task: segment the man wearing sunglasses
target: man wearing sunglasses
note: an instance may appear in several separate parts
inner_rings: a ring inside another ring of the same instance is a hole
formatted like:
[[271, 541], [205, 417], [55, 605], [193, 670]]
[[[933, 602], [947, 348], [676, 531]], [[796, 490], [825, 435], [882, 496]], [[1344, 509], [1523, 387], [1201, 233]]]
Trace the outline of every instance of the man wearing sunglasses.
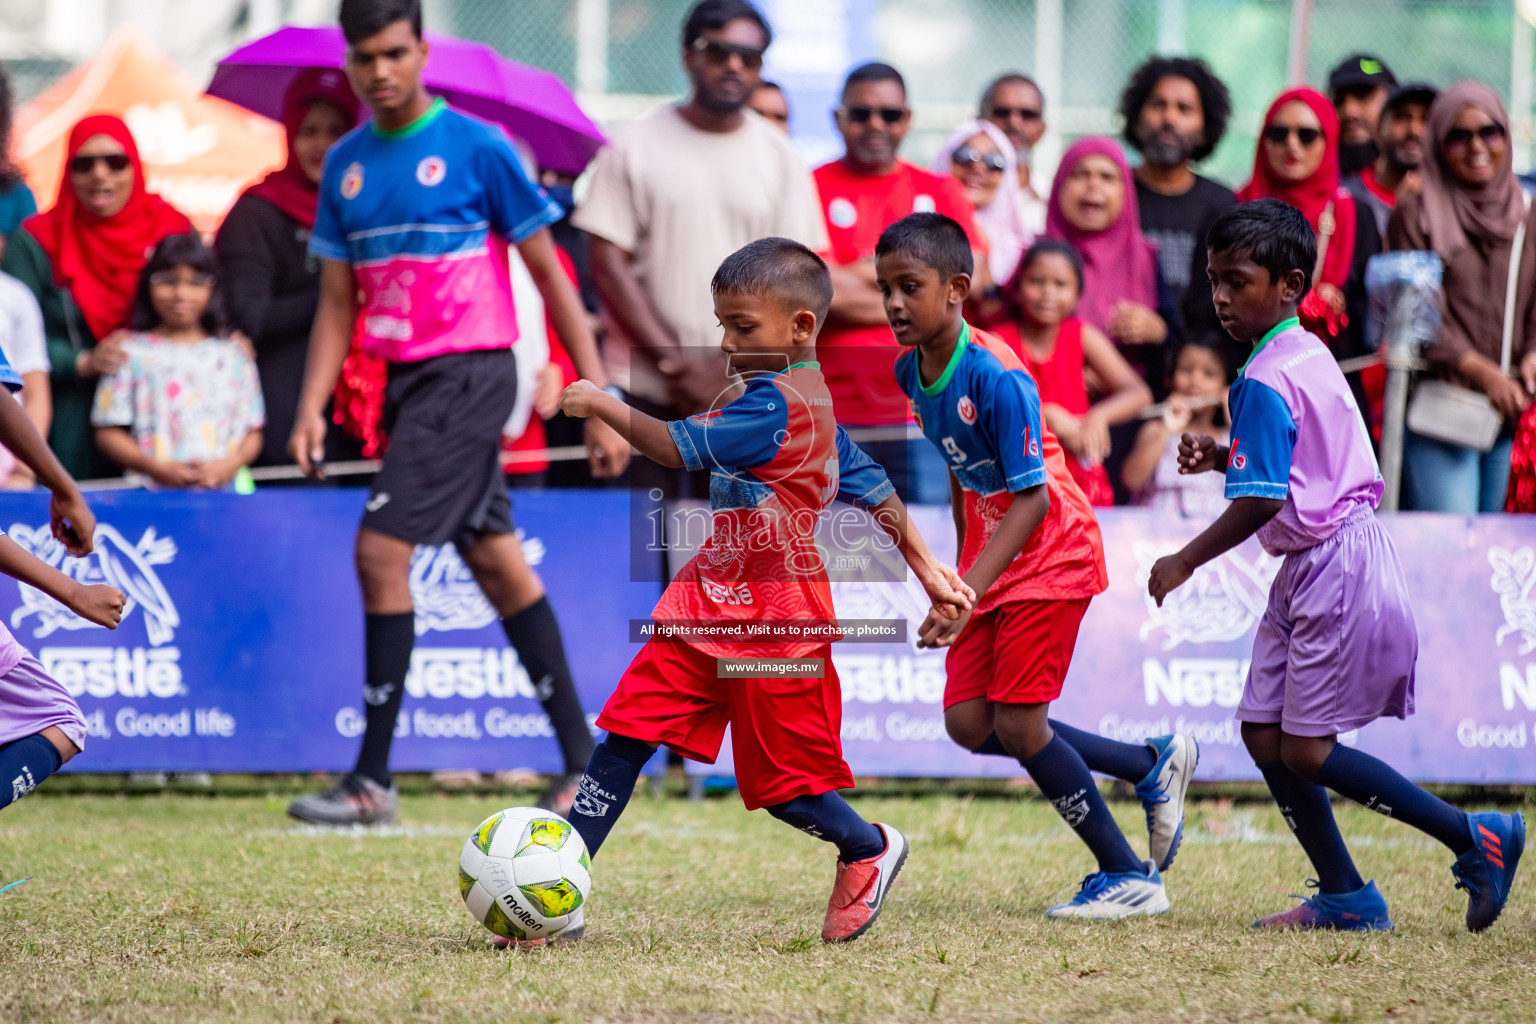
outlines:
[[[850, 427], [901, 427], [911, 422], [910, 404], [896, 383], [893, 366], [900, 349], [890, 331], [874, 272], [874, 247], [885, 227], [912, 213], [937, 211], [961, 223], [979, 252], [982, 247], [970, 204], [958, 183], [899, 159], [898, 152], [911, 124], [904, 81], [897, 70], [879, 62], [857, 67], [847, 78], [833, 119], [845, 143], [845, 155], [816, 169], [814, 176], [831, 249], [825, 254], [833, 279], [834, 293], [827, 324], [818, 339], [818, 354], [839, 424]], [[948, 502], [948, 471], [934, 448], [919, 437], [912, 442], [896, 439], [860, 444], [884, 468], [903, 501]], [[985, 267], [985, 255], [978, 255], [977, 267]]]
[[1033, 189], [1031, 182], [1032, 150], [1038, 145], [1046, 130], [1043, 95], [1034, 81], [1022, 73], [1010, 72], [995, 79], [986, 89], [981, 100], [980, 117], [990, 121], [1005, 133], [1015, 149], [1020, 196], [1027, 228], [1036, 236], [1044, 234], [1047, 204], [1045, 198]]
[[[677, 419], [710, 408], [729, 386], [709, 284], [720, 261], [759, 237], [786, 236], [821, 251], [826, 246], [811, 177], [786, 134], [744, 108], [761, 80], [763, 56], [773, 37], [764, 16], [747, 0], [702, 0], [689, 13], [682, 32], [682, 62], [693, 87], [689, 98], [621, 128], [594, 161], [588, 194], [574, 216], [574, 225], [589, 233], [593, 278], [605, 304], [610, 329], [604, 351], [609, 375], [631, 406], [663, 419]], [[641, 459], [631, 466], [630, 486], [647, 492], [658, 487], [668, 498], [681, 495], [691, 486], [685, 473]]]
[[1159, 267], [1182, 312], [1187, 332], [1211, 336], [1224, 346], [1229, 343], [1216, 318], [1206, 283], [1206, 235], [1212, 223], [1237, 205], [1234, 193], [1224, 185], [1195, 173], [1191, 165], [1210, 156], [1223, 137], [1231, 111], [1228, 89], [1203, 61], [1197, 59], [1153, 56], [1133, 71], [1120, 100], [1124, 139], [1143, 156], [1134, 176], [1142, 232], [1158, 246]]

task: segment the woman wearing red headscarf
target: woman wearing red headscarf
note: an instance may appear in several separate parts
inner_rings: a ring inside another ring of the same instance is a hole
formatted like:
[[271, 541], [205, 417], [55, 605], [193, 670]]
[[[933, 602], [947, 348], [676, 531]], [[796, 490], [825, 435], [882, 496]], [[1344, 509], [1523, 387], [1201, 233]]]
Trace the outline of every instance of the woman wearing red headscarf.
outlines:
[[[283, 120], [288, 142], [287, 163], [244, 192], [225, 218], [214, 244], [226, 275], [230, 321], [253, 341], [266, 408], [264, 444], [256, 465], [291, 464], [285, 449], [294, 421], [306, 360], [310, 331], [319, 300], [319, 263], [305, 251], [315, 217], [321, 171], [328, 150], [357, 124], [359, 105], [343, 71], [314, 67], [299, 74], [284, 96]], [[375, 388], [367, 366], [356, 365], [355, 356], [344, 372], [342, 387], [360, 383], [344, 407], [358, 414], [343, 424], [348, 430], [328, 432], [326, 459], [333, 462], [359, 458], [363, 451], [358, 439], [376, 428], [380, 411], [363, 409], [372, 394], [382, 404], [382, 368]]]
[[[1312, 290], [1304, 299], [1299, 312], [1304, 326], [1328, 342], [1337, 359], [1364, 354], [1367, 301], [1363, 279], [1367, 260], [1382, 249], [1373, 216], [1359, 216], [1353, 196], [1340, 185], [1337, 149], [1339, 127], [1333, 105], [1317, 91], [1302, 86], [1282, 93], [1268, 109], [1255, 158], [1252, 179], [1237, 193], [1240, 203], [1272, 196], [1300, 209], [1318, 235], [1319, 265], [1314, 269]], [[1363, 415], [1368, 406], [1358, 375], [1351, 375], [1350, 382]]]
[[165, 236], [193, 231], [189, 219], [146, 189], [143, 169], [134, 140], [123, 120], [111, 115], [91, 115], [76, 123], [68, 138], [65, 170], [54, 207], [27, 220], [6, 244], [0, 268], [31, 288], [42, 310], [51, 368], [54, 414], [48, 441], [64, 466], [76, 477], [87, 478], [115, 471], [97, 452], [89, 417], [99, 376], [115, 372], [125, 359], [118, 334], [127, 325], [131, 304], [148, 252]]

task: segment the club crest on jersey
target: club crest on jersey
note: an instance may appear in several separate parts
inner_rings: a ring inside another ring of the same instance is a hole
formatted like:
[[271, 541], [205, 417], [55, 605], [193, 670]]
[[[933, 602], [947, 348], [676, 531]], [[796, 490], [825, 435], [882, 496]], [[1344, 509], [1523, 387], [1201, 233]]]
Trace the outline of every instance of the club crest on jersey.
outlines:
[[415, 174], [416, 180], [425, 187], [432, 187], [441, 183], [446, 175], [446, 163], [444, 159], [438, 156], [432, 155], [422, 159], [417, 166]]
[[349, 200], [353, 199], [360, 193], [364, 180], [363, 166], [357, 162], [353, 162], [344, 171], [340, 181], [340, 192], [343, 199]]
[[1245, 455], [1240, 453], [1238, 449], [1240, 443], [1238, 439], [1234, 437], [1232, 443], [1229, 453], [1229, 465], [1232, 470], [1240, 472], [1246, 468], [1248, 461]]
[[972, 400], [967, 396], [961, 396], [957, 403], [957, 412], [961, 420], [968, 425], [974, 424], [977, 419], [977, 410]]

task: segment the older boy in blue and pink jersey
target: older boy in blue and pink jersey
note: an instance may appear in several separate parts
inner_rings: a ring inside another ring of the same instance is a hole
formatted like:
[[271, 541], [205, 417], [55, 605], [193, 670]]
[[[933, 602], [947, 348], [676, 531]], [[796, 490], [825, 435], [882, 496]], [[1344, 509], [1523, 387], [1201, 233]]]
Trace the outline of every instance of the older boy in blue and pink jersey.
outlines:
[[[353, 90], [369, 104], [374, 118], [342, 139], [327, 156], [309, 250], [322, 260], [321, 293], [290, 450], [302, 469], [319, 476], [327, 426], [322, 415], [354, 334], [367, 352], [390, 365], [381, 424], [389, 445], [365, 506], [355, 551], [365, 613], [365, 728], [356, 767], [327, 792], [294, 801], [289, 814], [319, 824], [388, 822], [396, 810], [388, 758], [416, 634], [409, 571], [416, 546], [453, 543], [497, 614], [550, 719], [566, 765], [541, 802], [556, 811], [566, 811], [593, 743], [568, 667], [559, 627], [540, 580], [523, 558], [499, 461], [500, 437], [516, 398], [517, 376], [512, 346], [518, 336], [510, 282], [508, 246], [516, 244], [576, 365], [601, 380], [601, 367], [579, 300], [560, 266], [547, 229], [562, 213], [529, 179], [502, 130], [453, 110], [423, 91], [420, 72], [428, 57], [418, 0], [344, 0], [339, 10]], [[607, 445], [589, 430], [587, 440], [616, 458], [629, 450], [615, 433], [599, 425]]]
[[1391, 929], [1387, 905], [1375, 884], [1360, 878], [1333, 817], [1326, 787], [1432, 835], [1458, 856], [1451, 870], [1469, 897], [1465, 923], [1473, 932], [1488, 928], [1503, 910], [1524, 847], [1525, 823], [1521, 814], [1464, 813], [1417, 787], [1386, 764], [1337, 740], [1381, 717], [1404, 718], [1413, 711], [1417, 635], [1404, 575], [1391, 539], [1374, 515], [1384, 486], [1351, 390], [1323, 342], [1299, 326], [1295, 307], [1308, 290], [1317, 257], [1316, 237], [1301, 212], [1275, 199], [1242, 204], [1209, 231], [1209, 272], [1217, 317], [1231, 336], [1256, 346], [1231, 389], [1231, 445], [1223, 447], [1210, 437], [1184, 434], [1179, 448], [1180, 473], [1224, 470], [1229, 507], [1209, 529], [1152, 567], [1148, 590], [1158, 602], [1199, 567], [1255, 533], [1267, 552], [1285, 556], [1257, 632], [1250, 672], [1237, 713], [1244, 739], [1284, 816], [1317, 872], [1318, 893], [1291, 910], [1261, 918], [1258, 927]]

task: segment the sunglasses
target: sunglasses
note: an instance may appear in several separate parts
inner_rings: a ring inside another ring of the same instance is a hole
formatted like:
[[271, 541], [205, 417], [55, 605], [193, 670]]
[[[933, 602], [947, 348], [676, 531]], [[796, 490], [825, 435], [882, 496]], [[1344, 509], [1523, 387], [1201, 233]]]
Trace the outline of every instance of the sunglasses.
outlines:
[[85, 155], [73, 157], [67, 165], [71, 174], [87, 174], [92, 172], [98, 162], [103, 162], [111, 172], [122, 172], [130, 166], [130, 158], [125, 154], [111, 154], [94, 156]]
[[1323, 135], [1320, 129], [1301, 127], [1292, 127], [1280, 125], [1271, 125], [1264, 130], [1264, 137], [1266, 141], [1279, 145], [1285, 144], [1289, 137], [1294, 134], [1302, 146], [1311, 146]]
[[908, 115], [908, 111], [904, 108], [877, 108], [857, 106], [843, 108], [843, 115], [850, 123], [865, 123], [877, 116], [884, 124], [897, 124], [903, 121]]
[[1023, 107], [1016, 108], [1003, 106], [993, 106], [989, 115], [992, 119], [1006, 121], [1016, 117], [1024, 122], [1029, 123], [1040, 121], [1042, 117], [1042, 110]]
[[[183, 282], [180, 276], [176, 271], [162, 271], [154, 273], [149, 276], [149, 282], [152, 286], [161, 287], [173, 287]], [[187, 277], [186, 282], [190, 287], [205, 288], [211, 287], [216, 283], [213, 275], [194, 273]]]
[[966, 146], [954, 151], [951, 158], [953, 163], [962, 166], [967, 167], [977, 164], [981, 165], [990, 172], [999, 173], [1005, 169], [1006, 163], [1002, 155], [997, 153], [982, 153], [974, 147]]
[[761, 69], [765, 51], [762, 49], [701, 38], [692, 42], [692, 49], [710, 63], [718, 65], [726, 65], [733, 55], [740, 58], [744, 67], [749, 70]]
[[1483, 141], [1484, 145], [1490, 145], [1495, 141], [1503, 139], [1506, 135], [1506, 130], [1504, 126], [1495, 123], [1486, 125], [1476, 130], [1461, 128], [1453, 128], [1446, 133], [1445, 140], [1445, 146], [1465, 146], [1470, 144], [1474, 135]]

